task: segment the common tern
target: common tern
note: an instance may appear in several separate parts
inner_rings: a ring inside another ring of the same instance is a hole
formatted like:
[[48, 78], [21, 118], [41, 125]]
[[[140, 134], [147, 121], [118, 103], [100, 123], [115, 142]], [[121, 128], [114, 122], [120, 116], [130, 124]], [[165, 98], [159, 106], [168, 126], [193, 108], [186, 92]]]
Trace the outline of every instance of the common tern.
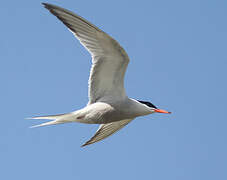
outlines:
[[167, 111], [159, 109], [151, 103], [146, 101], [140, 101], [127, 97], [124, 87], [124, 77], [129, 62], [129, 58], [127, 54], [117, 41], [88, 21], [72, 12], [52, 4], [42, 3], [46, 9], [47, 9], [54, 15], [64, 24], [68, 27], [68, 28], [80, 42], [88, 51], [91, 55], [92, 59], [92, 65], [89, 80], [89, 103], [83, 108], [70, 113], [54, 115], [34, 117], [30, 119], [42, 119], [53, 120], [48, 122], [33, 126], [31, 127], [36, 127], [59, 124], [73, 122], [92, 124], [101, 124], [93, 137], [81, 146], [85, 146], [101, 140], [113, 134], [125, 126], [137, 117], [151, 114], [156, 112], [161, 113], [171, 113]]

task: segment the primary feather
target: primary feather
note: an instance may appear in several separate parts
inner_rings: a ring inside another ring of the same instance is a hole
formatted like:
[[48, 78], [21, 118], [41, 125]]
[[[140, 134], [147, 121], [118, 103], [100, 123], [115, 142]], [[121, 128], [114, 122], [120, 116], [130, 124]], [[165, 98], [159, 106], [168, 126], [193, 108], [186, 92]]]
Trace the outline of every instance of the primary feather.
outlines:
[[[56, 115], [35, 117], [31, 119], [42, 119], [53, 120], [32, 127], [37, 127], [72, 122], [76, 122], [92, 124], [101, 124], [93, 137], [81, 146], [85, 146], [99, 141], [108, 137], [119, 130], [132, 121], [135, 117], [146, 115], [153, 113], [156, 106], [146, 101], [137, 101], [126, 96], [124, 85], [124, 76], [130, 59], [124, 49], [120, 46], [118, 42], [101, 30], [83, 18], [67, 10], [57, 6], [45, 3], [43, 3], [44, 6], [64, 24], [65, 24], [85, 48], [88, 50], [92, 57], [92, 65], [89, 80], [89, 102], [85, 108], [69, 113]], [[159, 110], [159, 112], [166, 112], [168, 111]]]
[[81, 43], [90, 53], [92, 57], [92, 66], [89, 79], [89, 104], [96, 102], [102, 97], [107, 96], [115, 96], [121, 98], [125, 97], [124, 82], [124, 76], [129, 60], [128, 56], [124, 49], [119, 45], [120, 44], [104, 32], [83, 18], [69, 11], [57, 6], [45, 3], [43, 3], [45, 7], [54, 15], [66, 25], [75, 36]]

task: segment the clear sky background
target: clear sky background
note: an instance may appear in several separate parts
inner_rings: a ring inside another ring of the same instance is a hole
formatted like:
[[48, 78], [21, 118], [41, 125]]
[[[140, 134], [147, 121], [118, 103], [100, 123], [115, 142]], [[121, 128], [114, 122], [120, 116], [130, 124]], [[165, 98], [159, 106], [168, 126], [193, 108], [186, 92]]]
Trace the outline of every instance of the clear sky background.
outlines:
[[120, 0], [108, 1], [104, 0], [96, 1], [57, 0], [46, 1], [73, 11], [82, 16], [115, 38], [126, 50], [131, 60], [126, 75], [125, 85], [128, 96], [136, 99], [150, 101], [160, 108], [172, 111], [172, 115], [156, 114], [138, 118], [116, 134], [101, 142], [83, 148], [79, 147], [93, 135], [98, 126], [74, 123], [33, 129], [29, 129], [30, 126], [44, 122], [40, 120], [27, 120], [23, 118], [34, 116], [63, 113], [82, 108], [88, 101], [87, 84], [91, 62], [90, 55], [80, 44], [60, 21], [43, 8], [40, 1], [24, 0], [20, 1], [2, 1], [0, 8], [1, 23], [0, 28], [0, 80], [1, 84], [0, 93], [1, 124], [0, 129], [0, 179], [34, 179], [77, 180], [106, 179], [110, 180], [123, 179], [136, 180], [140, 179], [171, 180], [223, 180], [227, 179], [227, 120], [226, 115], [227, 83], [227, 0], [193, 0], [189, 1], [175, 0], [161, 0], [142, 1]]

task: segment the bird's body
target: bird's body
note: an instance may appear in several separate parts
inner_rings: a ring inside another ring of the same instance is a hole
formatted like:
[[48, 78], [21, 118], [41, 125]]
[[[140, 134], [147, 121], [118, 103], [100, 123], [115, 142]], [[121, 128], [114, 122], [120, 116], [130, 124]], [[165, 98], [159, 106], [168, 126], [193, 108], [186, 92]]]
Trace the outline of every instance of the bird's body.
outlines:
[[35, 127], [72, 122], [77, 122], [91, 124], [101, 124], [95, 135], [89, 140], [83, 146], [99, 141], [111, 135], [129, 123], [136, 117], [150, 114], [155, 112], [170, 113], [166, 111], [158, 109], [151, 103], [144, 101], [138, 101], [127, 97], [124, 87], [124, 76], [129, 62], [129, 58], [127, 54], [117, 41], [116, 41], [104, 32], [81, 17], [67, 10], [51, 4], [43, 3], [45, 7], [54, 15], [66, 25], [69, 29], [81, 43], [90, 53], [92, 57], [92, 65], [89, 80], [89, 103], [82, 109], [69, 113], [56, 115], [35, 117], [31, 119], [47, 119], [54, 120], [38, 125], [32, 127]]

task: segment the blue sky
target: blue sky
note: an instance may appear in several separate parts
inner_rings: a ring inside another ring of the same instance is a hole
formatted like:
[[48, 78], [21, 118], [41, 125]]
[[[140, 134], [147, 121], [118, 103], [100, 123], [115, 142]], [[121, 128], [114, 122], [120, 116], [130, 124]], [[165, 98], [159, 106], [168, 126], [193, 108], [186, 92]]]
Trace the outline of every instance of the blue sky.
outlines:
[[91, 63], [90, 56], [63, 24], [41, 6], [41, 1], [24, 1], [2, 1], [0, 8], [1, 23], [0, 60], [0, 69], [1, 93], [0, 160], [0, 179], [76, 179], [80, 180], [101, 179], [113, 180], [118, 179], [192, 180], [200, 180], [227, 179], [227, 147], [226, 143], [227, 131], [226, 105], [227, 97], [226, 73], [227, 57], [226, 49], [227, 45], [227, 1], [221, 0], [214, 1], [196, 0], [188, 1], [172, 0], [132, 1], [126, 0], [104, 1], [75, 1], [71, 0], [57, 1], [46, 1], [71, 10], [82, 16], [112, 36], [124, 47], [131, 59], [126, 75], [125, 85], [128, 96], [137, 99], [150, 101], [159, 107], [174, 112], [170, 115], [156, 114], [138, 118], [116, 134], [103, 141], [80, 149], [80, 145], [90, 138], [97, 129], [98, 125], [69, 124], [33, 129], [27, 128], [43, 121], [23, 119], [31, 116], [63, 113], [82, 108], [88, 102], [87, 91], [87, 82]]

